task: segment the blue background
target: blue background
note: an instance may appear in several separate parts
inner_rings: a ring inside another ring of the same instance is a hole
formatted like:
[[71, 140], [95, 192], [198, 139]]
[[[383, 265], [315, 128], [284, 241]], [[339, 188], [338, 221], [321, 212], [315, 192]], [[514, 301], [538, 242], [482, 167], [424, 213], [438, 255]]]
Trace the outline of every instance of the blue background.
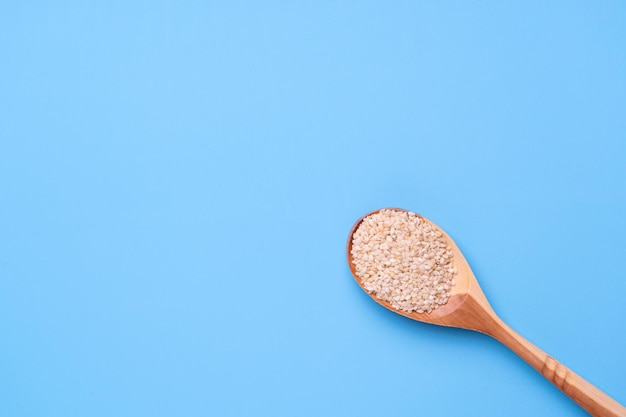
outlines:
[[626, 253], [626, 7], [623, 2], [370, 2], [199, 2], [1, 2], [0, 12], [0, 416], [452, 416], [586, 415], [583, 411], [508, 350], [485, 335], [416, 323], [382, 309], [357, 287], [345, 261], [345, 242], [352, 224], [364, 213], [382, 207], [402, 207], [424, 214], [449, 232], [465, 253], [494, 308], [512, 327], [621, 402], [626, 404], [626, 318], [624, 261]]

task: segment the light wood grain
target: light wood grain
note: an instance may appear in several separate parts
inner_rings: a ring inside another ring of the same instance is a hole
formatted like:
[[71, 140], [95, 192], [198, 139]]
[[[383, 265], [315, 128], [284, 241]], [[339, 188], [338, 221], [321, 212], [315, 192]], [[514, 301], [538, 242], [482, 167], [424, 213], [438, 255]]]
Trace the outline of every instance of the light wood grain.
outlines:
[[[458, 247], [448, 234], [432, 222], [422, 217], [442, 232], [449, 242], [454, 255], [454, 263], [459, 273], [455, 276], [456, 284], [452, 289], [448, 302], [430, 313], [409, 313], [394, 308], [387, 302], [368, 293], [376, 302], [397, 313], [415, 320], [427, 323], [473, 330], [481, 332], [491, 336], [509, 348], [590, 414], [599, 417], [626, 417], [626, 408], [587, 381], [547, 354], [517, 333], [499, 318], [488, 302], [467, 262]], [[356, 273], [351, 253], [352, 243], [352, 236], [364, 218], [379, 211], [379, 209], [364, 216], [355, 223], [348, 238], [347, 255], [349, 266], [356, 281], [363, 289], [362, 282]]]

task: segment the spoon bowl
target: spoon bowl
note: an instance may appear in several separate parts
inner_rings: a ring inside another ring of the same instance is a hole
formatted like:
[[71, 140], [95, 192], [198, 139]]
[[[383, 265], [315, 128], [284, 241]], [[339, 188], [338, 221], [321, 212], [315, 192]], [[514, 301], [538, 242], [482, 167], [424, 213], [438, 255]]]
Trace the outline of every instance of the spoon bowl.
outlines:
[[[451, 287], [449, 301], [428, 313], [408, 312], [395, 308], [388, 302], [365, 290], [362, 279], [358, 276], [352, 256], [353, 236], [365, 218], [382, 211], [381, 209], [369, 213], [357, 220], [350, 232], [347, 244], [347, 260], [353, 276], [359, 286], [374, 300], [388, 309], [411, 319], [427, 323], [478, 331], [489, 335], [508, 347], [573, 400], [593, 416], [610, 417], [626, 417], [626, 408], [593, 385], [544, 352], [517, 333], [499, 318], [490, 305], [480, 287], [468, 263], [451, 237], [435, 224], [422, 216], [417, 215], [442, 233], [453, 253], [453, 264], [457, 271], [455, 278], [455, 285]], [[387, 210], [407, 212], [407, 210], [392, 208]]]
[[[462, 307], [468, 296], [473, 294], [489, 305], [469, 265], [453, 240], [439, 227], [427, 219], [417, 215], [441, 232], [451, 248], [454, 266], [458, 271], [454, 278], [456, 283], [450, 290], [450, 297], [447, 303], [428, 313], [407, 312], [393, 307], [388, 301], [379, 298], [374, 294], [368, 293], [376, 302], [397, 313], [415, 320], [433, 324], [479, 330], [473, 327], [466, 327], [470, 324], [465, 322], [468, 317], [458, 314], [457, 310]], [[364, 219], [381, 211], [383, 209], [373, 211], [360, 218], [354, 225], [350, 232], [347, 247], [347, 257], [350, 269], [354, 278], [361, 288], [366, 292], [361, 279], [358, 275], [353, 261], [352, 252], [353, 235], [362, 223]], [[390, 210], [406, 212], [408, 211], [395, 208]]]

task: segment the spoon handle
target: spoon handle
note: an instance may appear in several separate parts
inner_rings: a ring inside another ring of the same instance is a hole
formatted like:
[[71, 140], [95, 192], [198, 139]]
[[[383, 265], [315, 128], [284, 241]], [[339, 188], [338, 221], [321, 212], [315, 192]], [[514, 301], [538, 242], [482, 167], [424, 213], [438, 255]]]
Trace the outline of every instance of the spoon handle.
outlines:
[[574, 401], [593, 416], [600, 417], [626, 417], [626, 408], [593, 385], [547, 354], [513, 330], [498, 317], [485, 332], [504, 344], [529, 364]]

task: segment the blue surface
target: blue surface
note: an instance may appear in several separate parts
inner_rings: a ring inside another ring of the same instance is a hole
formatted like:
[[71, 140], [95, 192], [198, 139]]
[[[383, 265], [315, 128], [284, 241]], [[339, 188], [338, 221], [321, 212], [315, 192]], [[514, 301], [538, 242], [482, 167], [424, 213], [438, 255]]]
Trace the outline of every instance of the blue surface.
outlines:
[[626, 403], [625, 215], [626, 211], [626, 5], [622, 2], [527, 2], [523, 4], [474, 2], [169, 2], [3, 2], [0, 7], [0, 416], [450, 416], [462, 414], [481, 416], [585, 416], [580, 409], [512, 353], [484, 335], [411, 322], [376, 305], [353, 283], [345, 259], [346, 234], [360, 215], [380, 207], [404, 207], [429, 217], [452, 235], [468, 258], [494, 308], [511, 326], [621, 402]]

